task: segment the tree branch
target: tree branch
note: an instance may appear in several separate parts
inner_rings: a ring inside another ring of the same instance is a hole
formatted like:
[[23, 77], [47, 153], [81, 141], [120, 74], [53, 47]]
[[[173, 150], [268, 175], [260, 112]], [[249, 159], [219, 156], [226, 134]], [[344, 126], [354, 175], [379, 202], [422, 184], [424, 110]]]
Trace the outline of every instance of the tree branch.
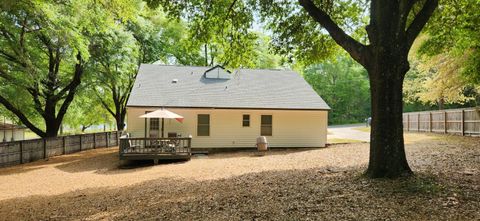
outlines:
[[400, 6], [399, 4], [400, 10], [401, 22], [400, 27], [404, 28], [405, 31], [406, 24], [408, 19], [408, 14], [409, 16], [410, 12], [417, 1], [418, 0], [402, 0], [404, 1], [400, 1]]
[[105, 109], [115, 118], [116, 114], [115, 114], [104, 100], [96, 93], [95, 93], [97, 96], [102, 105], [102, 107], [103, 105]]
[[22, 123], [35, 133], [41, 137], [46, 137], [46, 133], [31, 123], [25, 115], [18, 109], [5, 98], [1, 95], [0, 96], [0, 104], [2, 104], [6, 109], [10, 111], [17, 116]]
[[73, 100], [77, 88], [80, 84], [81, 82], [81, 78], [84, 72], [83, 61], [80, 53], [78, 53], [77, 56], [77, 62], [78, 62], [75, 66], [75, 71], [74, 76], [72, 80], [67, 87], [63, 89], [68, 88], [68, 93], [66, 97], [61, 106], [56, 118], [61, 122], [70, 104]]
[[366, 65], [365, 56], [364, 55], [367, 47], [354, 39], [343, 31], [331, 18], [327, 13], [319, 8], [310, 0], [299, 0], [300, 5], [307, 11], [310, 16], [327, 30], [334, 41], [349, 53], [352, 57], [354, 59], [362, 65]]
[[39, 98], [39, 90], [38, 85], [39, 84], [35, 83], [35, 87], [28, 87], [27, 90], [32, 96], [33, 98], [35, 109], [42, 117], [46, 118], [46, 116], [45, 112], [42, 108], [42, 105]]
[[8, 81], [12, 81], [15, 79], [4, 70], [0, 67], [0, 77], [3, 78]]
[[426, 24], [431, 16], [438, 5], [438, 0], [427, 0], [418, 14], [417, 14], [412, 22], [406, 31], [407, 42], [408, 46], [411, 46], [416, 38], [419, 34], [420, 32]]

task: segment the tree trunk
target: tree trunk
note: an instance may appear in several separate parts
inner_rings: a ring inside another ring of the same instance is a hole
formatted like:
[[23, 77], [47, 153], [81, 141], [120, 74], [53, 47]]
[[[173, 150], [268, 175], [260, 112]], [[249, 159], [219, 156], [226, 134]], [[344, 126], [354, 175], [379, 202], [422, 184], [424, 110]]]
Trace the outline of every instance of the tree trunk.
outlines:
[[116, 124], [117, 127], [117, 131], [123, 131], [125, 126], [125, 116], [123, 113], [122, 115], [123, 111], [117, 110], [117, 112], [115, 116]]
[[408, 63], [405, 56], [398, 57], [405, 57], [404, 62], [399, 59], [386, 56], [375, 56], [376, 58], [372, 66], [367, 69], [370, 77], [371, 93], [372, 125], [369, 166], [366, 172], [368, 176], [373, 178], [388, 177], [396, 177], [410, 175], [412, 172], [407, 161], [404, 148], [402, 112], [403, 112], [402, 91], [403, 78], [408, 69]]
[[117, 131], [123, 131], [124, 129], [125, 124], [124, 123], [124, 119], [121, 119], [121, 117], [117, 118], [116, 121]]
[[439, 110], [443, 110], [444, 108], [444, 98], [443, 97], [439, 99], [437, 103], [438, 103], [438, 108]]
[[44, 119], [46, 128], [46, 129], [44, 138], [55, 137], [58, 135], [58, 132], [60, 128], [61, 122], [61, 120], [59, 123], [56, 117], [56, 110], [55, 105], [56, 107], [56, 102], [53, 102], [49, 100], [45, 103]]

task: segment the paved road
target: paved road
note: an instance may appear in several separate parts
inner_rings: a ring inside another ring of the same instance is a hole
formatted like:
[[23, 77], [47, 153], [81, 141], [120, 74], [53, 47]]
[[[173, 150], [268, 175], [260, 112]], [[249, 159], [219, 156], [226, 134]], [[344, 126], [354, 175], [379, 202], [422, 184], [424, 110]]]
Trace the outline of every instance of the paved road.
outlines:
[[340, 139], [349, 139], [358, 140], [366, 142], [370, 142], [370, 134], [369, 132], [365, 132], [353, 129], [353, 128], [364, 127], [365, 127], [365, 124], [353, 124], [351, 125], [343, 125], [329, 126], [328, 129], [329, 134], [327, 135], [329, 140], [335, 138]]

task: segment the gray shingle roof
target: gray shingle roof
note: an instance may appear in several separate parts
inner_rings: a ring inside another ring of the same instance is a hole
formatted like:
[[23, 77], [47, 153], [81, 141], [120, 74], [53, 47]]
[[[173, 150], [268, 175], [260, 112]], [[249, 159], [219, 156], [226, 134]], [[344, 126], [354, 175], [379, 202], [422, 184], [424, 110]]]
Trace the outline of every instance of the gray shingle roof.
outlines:
[[[170, 107], [193, 107], [226, 108], [281, 109], [299, 109], [326, 110], [331, 109], [325, 102], [300, 75], [293, 71], [277, 70], [265, 70], [243, 69], [232, 71], [231, 79], [209, 79], [204, 77], [204, 72], [212, 67], [158, 65], [142, 64], [133, 87], [127, 106]], [[173, 79], [177, 79], [178, 83], [172, 83]]]

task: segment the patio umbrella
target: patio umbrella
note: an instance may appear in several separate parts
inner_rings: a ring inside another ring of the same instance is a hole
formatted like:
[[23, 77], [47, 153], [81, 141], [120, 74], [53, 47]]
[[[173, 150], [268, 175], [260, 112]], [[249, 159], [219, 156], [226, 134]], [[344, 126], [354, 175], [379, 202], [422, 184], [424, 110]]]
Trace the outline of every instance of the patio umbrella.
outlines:
[[177, 114], [167, 110], [168, 109], [161, 108], [161, 109], [145, 114], [140, 116], [140, 118], [161, 118], [162, 120], [162, 130], [161, 128], [162, 137], [164, 137], [164, 119], [175, 119], [180, 122], [184, 121], [183, 120], [183, 116]]

